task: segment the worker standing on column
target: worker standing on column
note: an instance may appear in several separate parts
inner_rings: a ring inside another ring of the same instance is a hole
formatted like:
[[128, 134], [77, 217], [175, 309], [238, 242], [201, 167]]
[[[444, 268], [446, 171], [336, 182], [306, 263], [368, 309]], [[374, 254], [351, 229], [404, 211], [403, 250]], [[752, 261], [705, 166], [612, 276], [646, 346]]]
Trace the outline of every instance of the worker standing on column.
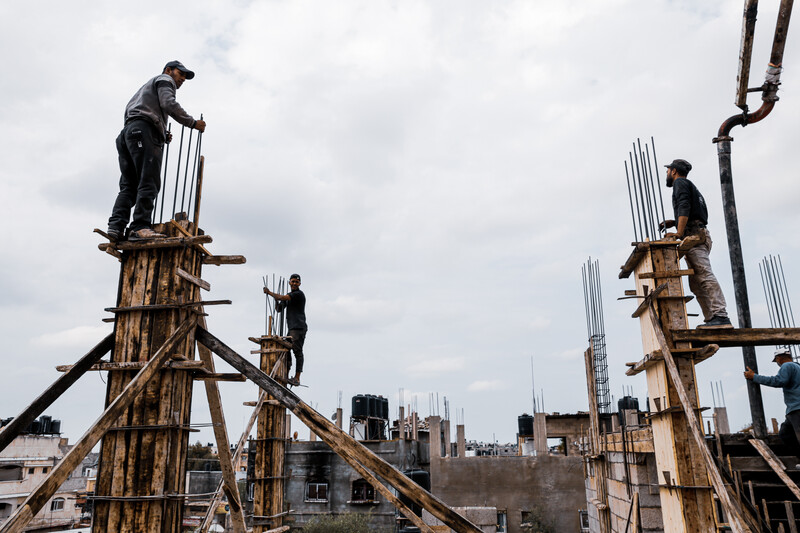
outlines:
[[660, 230], [676, 226], [676, 233], [666, 233], [665, 239], [685, 240], [687, 245], [692, 245], [684, 253], [688, 267], [695, 272], [689, 276], [689, 287], [697, 299], [703, 313], [705, 322], [697, 328], [733, 328], [726, 310], [726, 302], [720, 286], [712, 270], [709, 256], [712, 245], [711, 236], [707, 229], [708, 213], [705, 200], [697, 188], [686, 176], [693, 167], [687, 160], [677, 159], [667, 166], [666, 185], [673, 188], [672, 199], [675, 220], [666, 220], [660, 224]]
[[778, 375], [770, 377], [757, 374], [747, 366], [743, 377], [758, 384], [783, 389], [784, 402], [786, 406], [786, 418], [780, 427], [779, 434], [784, 444], [791, 448], [794, 454], [800, 459], [800, 364], [793, 361], [791, 353], [787, 347], [776, 351], [773, 360], [779, 367]]
[[[305, 311], [306, 299], [304, 293], [300, 290], [301, 278], [299, 274], [292, 274], [289, 279], [290, 293], [283, 295], [275, 293], [264, 287], [264, 292], [276, 300], [278, 311], [287, 309], [287, 319], [288, 333], [292, 340], [292, 351], [296, 360], [296, 368], [294, 377], [288, 379], [289, 385], [299, 386], [304, 363], [304, 357], [303, 348], [307, 330]], [[291, 358], [288, 365], [291, 369]]]
[[161, 187], [160, 179], [163, 145], [171, 141], [171, 134], [166, 130], [169, 115], [180, 124], [203, 132], [207, 124], [202, 120], [196, 120], [183, 109], [175, 98], [176, 90], [188, 79], [193, 79], [195, 74], [178, 61], [170, 61], [165, 66], [162, 73], [146, 82], [129, 101], [124, 112], [124, 126], [116, 141], [121, 174], [119, 191], [108, 225], [108, 235], [114, 240], [121, 239], [134, 209], [129, 231], [129, 240], [151, 239], [165, 236], [152, 230], [151, 225], [154, 202]]

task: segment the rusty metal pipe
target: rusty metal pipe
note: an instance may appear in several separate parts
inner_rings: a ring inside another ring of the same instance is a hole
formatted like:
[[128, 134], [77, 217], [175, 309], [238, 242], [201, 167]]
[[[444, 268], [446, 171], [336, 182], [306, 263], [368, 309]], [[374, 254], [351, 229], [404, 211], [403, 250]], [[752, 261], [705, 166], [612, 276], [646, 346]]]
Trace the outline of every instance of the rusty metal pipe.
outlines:
[[[762, 87], [762, 106], [753, 113], [744, 112], [729, 118], [723, 122], [718, 131], [718, 136], [713, 140], [717, 145], [722, 198], [739, 327], [744, 328], [752, 327], [744, 264], [732, 178], [731, 153], [731, 141], [730, 133], [733, 127], [741, 125], [743, 127], [763, 120], [773, 109], [777, 100], [780, 72], [788, 27], [794, 0], [781, 0], [766, 80]], [[763, 403], [760, 387], [748, 379], [747, 387], [754, 433], [756, 437], [764, 437], [767, 432]], [[754, 347], [750, 346], [742, 348], [744, 365], [758, 372], [758, 367]], [[754, 6], [750, 6], [754, 9], [745, 12], [745, 26], [755, 18]]]

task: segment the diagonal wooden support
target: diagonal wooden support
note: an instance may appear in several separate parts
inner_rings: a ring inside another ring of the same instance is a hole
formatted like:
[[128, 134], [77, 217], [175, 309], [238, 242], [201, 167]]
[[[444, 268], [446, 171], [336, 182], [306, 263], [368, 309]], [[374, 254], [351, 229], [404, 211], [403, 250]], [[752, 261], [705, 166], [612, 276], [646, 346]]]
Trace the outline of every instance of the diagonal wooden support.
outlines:
[[25, 527], [52, 497], [58, 489], [102, 437], [114, 424], [133, 401], [144, 389], [148, 383], [157, 373], [170, 356], [176, 345], [195, 327], [196, 318], [192, 315], [183, 322], [165, 342], [142, 369], [108, 407], [89, 430], [84, 434], [44, 480], [13, 513], [0, 529], [0, 533], [21, 533]]
[[749, 440], [749, 442], [758, 452], [797, 498], [800, 500], [800, 489], [789, 476], [785, 472], [785, 466], [782, 462], [766, 444], [762, 440], [755, 438]]
[[88, 370], [107, 353], [114, 347], [114, 333], [110, 334], [85, 355], [63, 375], [59, 378], [5, 427], [0, 432], [0, 452], [4, 449], [24, 430]]
[[[244, 447], [266, 399], [267, 395], [265, 391], [261, 390], [253, 411], [249, 420], [237, 443], [235, 451], [232, 460], [233, 464], [237, 464], [241, 457]], [[200, 528], [198, 533], [207, 533], [212, 524], [212, 520], [214, 515], [213, 511], [221, 501], [222, 491], [224, 480], [220, 480]], [[274, 377], [276, 371], [281, 360], [273, 367], [270, 377]]]
[[384, 479], [399, 492], [428, 511], [435, 517], [454, 530], [460, 533], [481, 533], [480, 529], [396, 469], [314, 410], [293, 393], [283, 387], [202, 327], [197, 327], [195, 334], [197, 341], [203, 344], [260, 387], [265, 390], [283, 405], [290, 410], [342, 458], [351, 464], [356, 461]]
[[[246, 528], [241, 501], [235, 477], [235, 472], [232, 460], [222, 404], [218, 386], [214, 380], [205, 380], [204, 383], [212, 421], [224, 483], [223, 489], [229, 502], [234, 533], [244, 533]], [[209, 372], [215, 373], [213, 357], [208, 348], [201, 344], [197, 345], [200, 358]], [[197, 324], [206, 327], [205, 317], [201, 316]]]
[[733, 502], [701, 432], [701, 425], [694, 410], [672, 354], [662, 330], [661, 324], [651, 298], [647, 309], [654, 331], [662, 352], [668, 372], [681, 403], [689, 428], [703, 459], [713, 487], [728, 517], [731, 528], [734, 533], [752, 533], [751, 529], [745, 521], [740, 507]]

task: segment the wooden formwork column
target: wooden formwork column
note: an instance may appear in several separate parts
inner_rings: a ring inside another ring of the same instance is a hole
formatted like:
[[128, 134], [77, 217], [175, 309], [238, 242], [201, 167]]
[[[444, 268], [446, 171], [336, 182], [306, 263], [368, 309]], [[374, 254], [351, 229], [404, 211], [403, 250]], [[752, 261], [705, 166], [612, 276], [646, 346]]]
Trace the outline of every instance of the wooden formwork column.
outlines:
[[[665, 533], [678, 532], [706, 532], [715, 530], [714, 505], [712, 489], [702, 454], [691, 434], [691, 429], [674, 385], [668, 373], [652, 321], [646, 311], [640, 317], [644, 354], [651, 357], [646, 373], [662, 512]], [[690, 343], [676, 343], [672, 341], [671, 329], [688, 329], [686, 310], [686, 298], [683, 292], [677, 243], [657, 242], [645, 246], [634, 269], [637, 294], [644, 297], [661, 285], [667, 288], [657, 295], [655, 304], [662, 332], [673, 355], [681, 380], [693, 409], [699, 409], [694, 364]]]
[[[271, 529], [278, 528], [283, 525], [284, 502], [283, 498], [284, 486], [284, 469], [286, 438], [286, 409], [276, 401], [274, 397], [267, 395], [267, 399], [258, 414], [254, 480], [253, 511], [253, 533], [262, 533]], [[260, 367], [262, 371], [273, 376], [279, 383], [286, 383], [289, 370], [287, 363], [291, 344], [280, 337], [271, 335], [260, 338], [261, 354]]]
[[[193, 381], [189, 370], [164, 368], [155, 376], [102, 440], [94, 506], [92, 533], [173, 533], [181, 532], [183, 500]], [[200, 300], [199, 288], [177, 273], [179, 269], [200, 279], [202, 255], [193, 247], [174, 246], [131, 250], [123, 253], [115, 325], [115, 341], [112, 358], [114, 362], [147, 361], [193, 310], [183, 304]], [[106, 407], [113, 401], [136, 374], [135, 370], [110, 371], [106, 395]], [[193, 330], [175, 349], [172, 357], [194, 359], [194, 334]], [[175, 234], [175, 228], [158, 226], [158, 232]], [[185, 230], [194, 231], [187, 221], [180, 223]], [[150, 305], [159, 305], [157, 309], [141, 309]]]

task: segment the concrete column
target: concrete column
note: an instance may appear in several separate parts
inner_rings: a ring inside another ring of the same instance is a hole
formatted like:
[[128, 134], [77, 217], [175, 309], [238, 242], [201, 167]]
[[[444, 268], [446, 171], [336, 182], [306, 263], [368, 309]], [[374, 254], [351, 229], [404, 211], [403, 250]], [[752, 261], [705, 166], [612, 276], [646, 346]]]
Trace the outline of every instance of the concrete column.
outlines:
[[309, 430], [309, 440], [310, 442], [314, 442], [317, 440], [317, 436], [316, 435], [313, 431]]
[[398, 427], [398, 438], [402, 440], [406, 440], [406, 433], [405, 426], [406, 428], [405, 419], [405, 409], [403, 405], [399, 406]]
[[292, 439], [291, 418], [291, 413], [287, 411], [285, 415], [285, 429], [286, 427], [285, 437], [288, 439]]
[[548, 453], [547, 442], [546, 413], [534, 413], [534, 442], [535, 450], [537, 455], [547, 455]]
[[465, 427], [463, 424], [459, 424], [456, 426], [457, 440], [457, 451], [458, 457], [466, 457]]
[[417, 441], [419, 440], [419, 423], [418, 414], [416, 411], [412, 413], [412, 440]]
[[429, 428], [430, 452], [431, 459], [441, 457], [441, 420], [439, 416], [431, 416], [428, 418]]
[[720, 434], [731, 434], [730, 429], [727, 411], [727, 407], [715, 407], [714, 410], [715, 424], [717, 429]]
[[336, 426], [341, 429], [343, 428], [343, 409], [341, 408], [337, 408], [336, 413]]
[[450, 419], [444, 421], [444, 445], [445, 450], [444, 455], [446, 458], [451, 456], [451, 449], [450, 426]]

